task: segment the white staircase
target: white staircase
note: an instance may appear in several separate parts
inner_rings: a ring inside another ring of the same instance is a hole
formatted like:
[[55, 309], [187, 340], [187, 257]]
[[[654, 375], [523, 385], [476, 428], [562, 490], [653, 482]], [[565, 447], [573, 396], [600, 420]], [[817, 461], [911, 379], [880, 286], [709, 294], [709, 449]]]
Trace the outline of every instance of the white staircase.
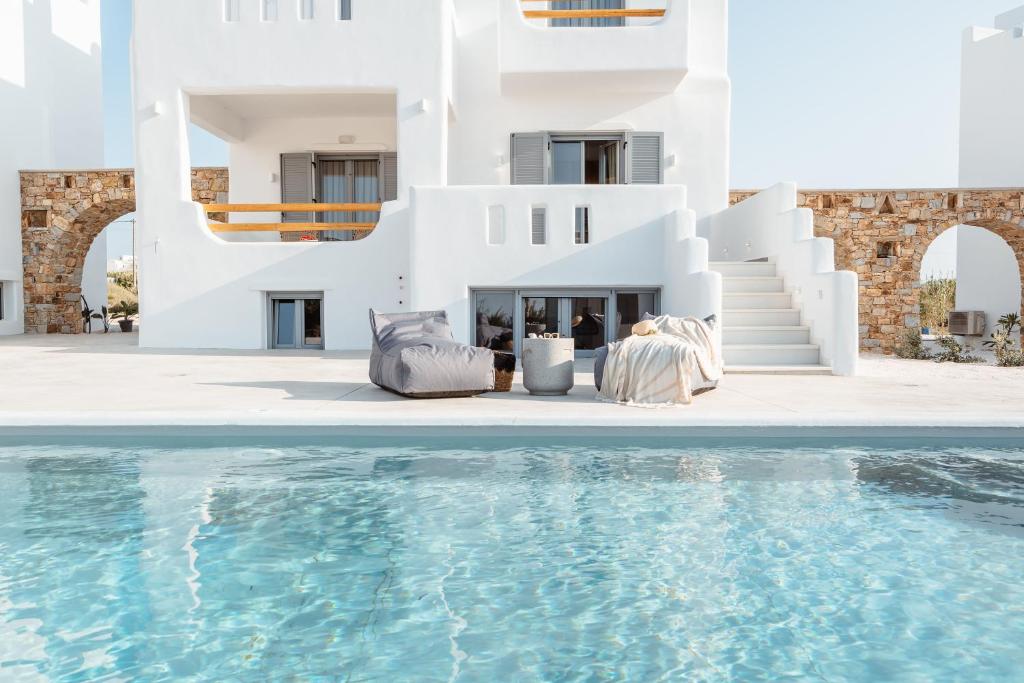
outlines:
[[831, 368], [821, 364], [820, 348], [810, 342], [810, 328], [801, 324], [801, 310], [794, 306], [791, 293], [785, 290], [783, 278], [777, 276], [775, 263], [763, 261], [748, 262], [711, 262], [710, 270], [721, 273], [723, 280], [723, 316], [722, 325], [724, 362], [728, 373], [785, 374], [831, 374]]

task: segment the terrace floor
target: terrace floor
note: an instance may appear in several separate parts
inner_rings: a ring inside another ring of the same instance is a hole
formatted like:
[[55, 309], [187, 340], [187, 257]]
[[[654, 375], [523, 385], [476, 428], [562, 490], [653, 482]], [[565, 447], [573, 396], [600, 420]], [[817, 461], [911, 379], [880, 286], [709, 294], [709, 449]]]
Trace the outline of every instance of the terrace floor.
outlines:
[[948, 365], [864, 355], [858, 377], [726, 375], [718, 390], [696, 397], [692, 405], [666, 409], [643, 409], [598, 402], [587, 362], [577, 363], [576, 387], [567, 397], [534, 398], [518, 383], [509, 394], [494, 393], [471, 399], [407, 400], [367, 383], [367, 353], [250, 351], [194, 351], [139, 349], [134, 334], [89, 335], [0, 337], [0, 434], [34, 430], [49, 434], [59, 427], [236, 426], [240, 429], [302, 426], [390, 431], [399, 426], [443, 428], [463, 427], [583, 430], [659, 427], [684, 431], [716, 430], [731, 434], [738, 428], [844, 428], [853, 435], [871, 433], [865, 427], [897, 429], [978, 427], [1024, 429], [1024, 369]]

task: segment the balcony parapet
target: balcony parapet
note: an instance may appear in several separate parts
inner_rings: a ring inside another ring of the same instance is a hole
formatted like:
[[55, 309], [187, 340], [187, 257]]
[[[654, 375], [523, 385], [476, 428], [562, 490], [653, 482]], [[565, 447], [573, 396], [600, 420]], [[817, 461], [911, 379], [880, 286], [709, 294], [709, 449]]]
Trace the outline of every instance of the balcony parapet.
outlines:
[[[500, 65], [503, 90], [544, 88], [592, 90], [596, 86], [621, 91], [670, 92], [676, 89], [688, 71], [689, 0], [666, 0], [664, 9], [655, 6], [660, 3], [653, 0], [644, 7], [621, 10], [553, 10], [532, 0], [525, 2], [512, 0], [499, 3]], [[585, 14], [598, 18], [620, 18], [625, 25], [601, 27], [568, 27], [547, 25], [550, 18], [583, 18]]]

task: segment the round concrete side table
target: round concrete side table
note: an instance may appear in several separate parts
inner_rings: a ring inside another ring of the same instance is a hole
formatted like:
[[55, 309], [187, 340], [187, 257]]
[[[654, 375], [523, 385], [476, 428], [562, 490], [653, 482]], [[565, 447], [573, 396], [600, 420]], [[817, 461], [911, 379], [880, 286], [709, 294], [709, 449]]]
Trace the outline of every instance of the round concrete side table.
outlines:
[[551, 396], [566, 395], [574, 385], [574, 340], [570, 338], [526, 338], [522, 344], [522, 361], [524, 386], [532, 395], [543, 396]]

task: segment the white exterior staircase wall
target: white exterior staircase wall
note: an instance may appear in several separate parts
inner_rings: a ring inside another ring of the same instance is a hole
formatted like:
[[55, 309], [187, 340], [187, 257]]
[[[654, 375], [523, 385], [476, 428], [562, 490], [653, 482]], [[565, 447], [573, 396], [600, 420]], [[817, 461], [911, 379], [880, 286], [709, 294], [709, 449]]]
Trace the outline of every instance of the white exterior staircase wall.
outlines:
[[709, 241], [713, 269], [723, 275], [723, 351], [727, 367], [733, 371], [818, 372], [828, 370], [837, 375], [855, 375], [858, 356], [858, 285], [855, 273], [835, 271], [833, 240], [813, 237], [813, 212], [797, 208], [796, 184], [783, 182], [711, 217]]

